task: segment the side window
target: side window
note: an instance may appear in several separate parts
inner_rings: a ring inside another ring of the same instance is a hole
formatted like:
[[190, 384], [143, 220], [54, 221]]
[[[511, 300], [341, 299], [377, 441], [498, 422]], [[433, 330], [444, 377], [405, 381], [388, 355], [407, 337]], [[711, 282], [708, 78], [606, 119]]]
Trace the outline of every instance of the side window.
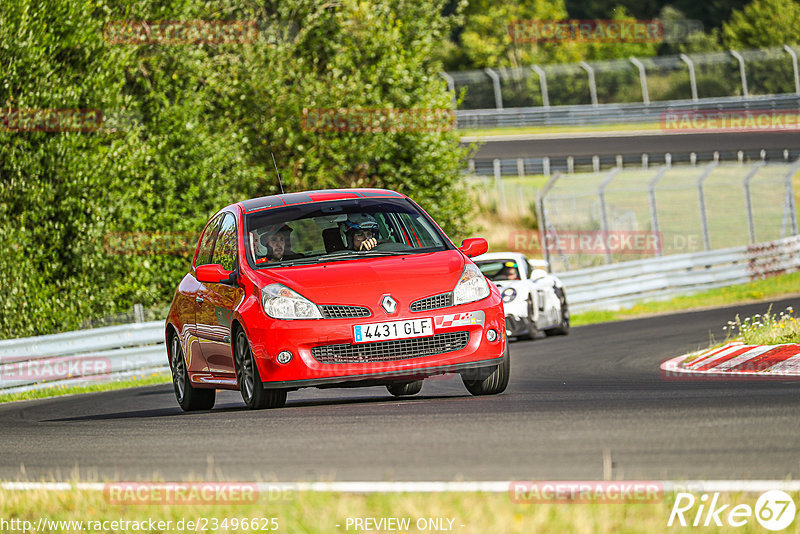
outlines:
[[235, 269], [237, 257], [237, 231], [235, 222], [235, 218], [231, 213], [227, 213], [222, 221], [214, 249], [213, 254], [212, 263], [219, 264], [226, 270], [231, 271]]
[[429, 227], [421, 222], [419, 216], [414, 216], [404, 213], [399, 214], [399, 215], [404, 224], [405, 228], [410, 232], [410, 238], [413, 246], [418, 247], [433, 247], [442, 245], [441, 241], [435, 235]]
[[212, 263], [211, 262], [211, 256], [217, 231], [221, 218], [220, 216], [216, 216], [207, 226], [200, 240], [200, 245], [195, 264], [195, 267]]

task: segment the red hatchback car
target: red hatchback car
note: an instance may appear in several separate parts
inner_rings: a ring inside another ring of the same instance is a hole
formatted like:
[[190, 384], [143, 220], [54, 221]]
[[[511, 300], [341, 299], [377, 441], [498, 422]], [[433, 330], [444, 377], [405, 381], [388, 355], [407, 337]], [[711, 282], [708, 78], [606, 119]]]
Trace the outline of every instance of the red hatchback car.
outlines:
[[248, 408], [273, 408], [285, 405], [287, 392], [304, 387], [346, 387], [385, 385], [394, 396], [413, 395], [421, 390], [423, 378], [444, 373], [459, 373], [467, 390], [475, 396], [502, 393], [508, 383], [510, 367], [502, 299], [495, 285], [487, 281], [469, 257], [487, 252], [485, 239], [467, 239], [456, 248], [439, 227], [415, 202], [398, 192], [375, 189], [306, 191], [251, 199], [225, 207], [212, 217], [201, 234], [191, 268], [178, 285], [166, 323], [166, 338], [176, 397], [183, 411], [213, 408], [216, 389], [239, 390]]

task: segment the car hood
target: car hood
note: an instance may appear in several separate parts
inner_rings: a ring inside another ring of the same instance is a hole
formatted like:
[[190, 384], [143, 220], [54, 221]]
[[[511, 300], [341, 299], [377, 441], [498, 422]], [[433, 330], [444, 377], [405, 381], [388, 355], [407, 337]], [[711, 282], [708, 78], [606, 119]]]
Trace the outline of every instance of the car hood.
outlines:
[[453, 290], [463, 271], [465, 260], [459, 251], [451, 250], [430, 253], [340, 261], [306, 266], [279, 268], [255, 272], [256, 282], [261, 287], [274, 282], [284, 284], [317, 304], [362, 305], [375, 309], [382, 295], [391, 294], [405, 310], [413, 300]]

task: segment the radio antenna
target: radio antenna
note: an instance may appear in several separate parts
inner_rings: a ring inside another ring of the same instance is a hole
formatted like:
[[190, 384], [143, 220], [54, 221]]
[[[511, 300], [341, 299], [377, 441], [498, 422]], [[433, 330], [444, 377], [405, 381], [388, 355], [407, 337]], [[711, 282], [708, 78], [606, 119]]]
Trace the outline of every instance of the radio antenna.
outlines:
[[281, 176], [277, 166], [274, 154], [274, 152], [271, 152], [272, 157], [275, 168], [279, 182], [279, 185], [281, 190], [281, 194], [284, 194], [284, 188], [283, 188]]

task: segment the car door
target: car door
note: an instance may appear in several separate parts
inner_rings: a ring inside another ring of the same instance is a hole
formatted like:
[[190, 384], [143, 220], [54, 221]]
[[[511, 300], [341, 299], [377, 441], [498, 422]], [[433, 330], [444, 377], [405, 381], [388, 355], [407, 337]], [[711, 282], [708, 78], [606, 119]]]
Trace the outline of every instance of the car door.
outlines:
[[210, 263], [213, 247], [222, 217], [216, 215], [206, 226], [200, 238], [193, 264], [193, 270], [181, 285], [181, 300], [185, 302], [186, 336], [185, 350], [187, 367], [190, 374], [209, 372], [208, 366], [203, 355], [201, 346], [203, 340], [198, 331], [198, 306], [204, 299], [199, 295], [204, 286], [196, 278], [194, 269], [198, 266]]
[[[235, 372], [231, 344], [231, 325], [234, 307], [241, 301], [244, 292], [240, 287], [219, 283], [202, 283], [198, 293], [196, 313], [198, 337], [201, 338], [201, 347], [203, 356], [212, 374], [222, 376], [235, 376]], [[211, 256], [207, 263], [220, 265], [231, 272], [237, 268], [237, 226], [235, 216], [231, 213], [225, 213], [221, 220]]]

